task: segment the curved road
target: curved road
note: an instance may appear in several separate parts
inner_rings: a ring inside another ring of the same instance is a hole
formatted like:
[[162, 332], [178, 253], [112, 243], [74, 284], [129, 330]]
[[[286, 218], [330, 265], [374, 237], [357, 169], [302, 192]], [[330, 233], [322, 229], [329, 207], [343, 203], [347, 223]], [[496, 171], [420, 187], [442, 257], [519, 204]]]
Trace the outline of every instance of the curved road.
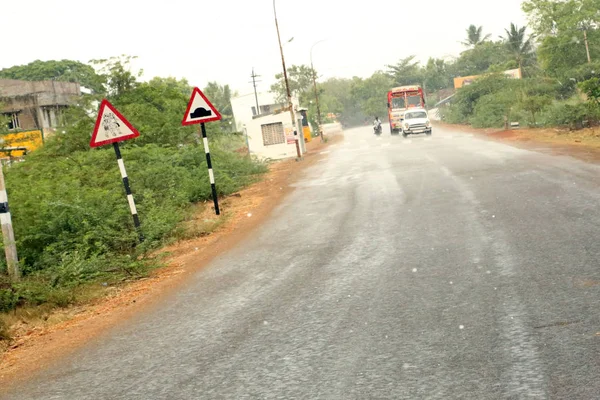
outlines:
[[305, 172], [293, 191], [255, 235], [199, 273], [177, 293], [149, 313], [138, 316], [111, 331], [13, 393], [5, 393], [2, 399], [545, 399], [591, 399], [600, 398], [600, 167], [572, 159], [519, 149], [459, 132], [437, 129], [432, 137], [373, 136], [369, 127], [346, 131], [344, 143], [332, 145], [325, 161]]

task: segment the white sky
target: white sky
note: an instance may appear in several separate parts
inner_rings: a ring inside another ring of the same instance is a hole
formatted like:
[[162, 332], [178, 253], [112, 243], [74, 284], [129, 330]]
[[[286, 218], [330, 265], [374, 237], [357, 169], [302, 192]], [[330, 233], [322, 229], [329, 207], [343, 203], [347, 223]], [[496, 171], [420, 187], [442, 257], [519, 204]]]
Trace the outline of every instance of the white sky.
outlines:
[[[70, 59], [82, 61], [125, 54], [139, 56], [138, 66], [144, 69], [146, 80], [155, 76], [187, 78], [192, 85], [203, 87], [209, 80], [227, 84], [242, 94], [251, 92], [250, 76], [253, 66], [260, 77], [259, 90], [267, 92], [276, 74], [282, 70], [273, 15], [272, 0], [180, 0], [158, 1], [108, 0], [100, 1], [78, 0], [13, 0], [3, 4], [0, 36], [10, 40], [0, 58], [0, 68], [29, 63], [34, 60]], [[520, 9], [521, 0], [432, 0], [428, 1], [372, 0], [354, 5], [349, 1], [331, 0], [277, 1], [277, 10], [282, 42], [294, 37], [293, 41], [284, 46], [286, 65], [310, 63], [310, 48], [316, 41], [327, 39], [313, 48], [314, 67], [324, 78], [333, 77], [369, 76], [375, 71], [413, 54], [425, 62], [429, 56], [439, 57], [455, 56], [463, 49], [459, 42], [466, 36], [465, 31], [469, 24], [484, 25], [484, 33], [491, 33], [495, 39], [513, 22], [523, 26], [527, 20]]]

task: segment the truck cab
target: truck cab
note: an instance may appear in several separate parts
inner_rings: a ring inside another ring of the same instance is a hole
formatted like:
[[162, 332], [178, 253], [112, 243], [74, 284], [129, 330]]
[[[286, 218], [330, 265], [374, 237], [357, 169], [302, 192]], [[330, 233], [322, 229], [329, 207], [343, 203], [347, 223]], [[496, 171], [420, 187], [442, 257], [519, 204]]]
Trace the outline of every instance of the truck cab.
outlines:
[[423, 89], [417, 85], [412, 85], [408, 86], [397, 87], [388, 92], [388, 101], [387, 105], [388, 109], [388, 117], [390, 125], [391, 134], [402, 132], [404, 128], [404, 118], [405, 112], [414, 108], [424, 109], [425, 105]]

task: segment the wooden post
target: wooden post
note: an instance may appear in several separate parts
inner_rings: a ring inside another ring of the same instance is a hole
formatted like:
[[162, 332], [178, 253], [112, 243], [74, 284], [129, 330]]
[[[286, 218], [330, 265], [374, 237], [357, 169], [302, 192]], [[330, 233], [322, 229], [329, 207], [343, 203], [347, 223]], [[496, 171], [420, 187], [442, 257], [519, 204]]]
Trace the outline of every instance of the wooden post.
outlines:
[[15, 281], [20, 279], [20, 271], [18, 263], [18, 259], [16, 246], [12, 224], [11, 215], [9, 210], [7, 193], [6, 191], [2, 163], [0, 160], [0, 221], [7, 264], [8, 273], [11, 279]]

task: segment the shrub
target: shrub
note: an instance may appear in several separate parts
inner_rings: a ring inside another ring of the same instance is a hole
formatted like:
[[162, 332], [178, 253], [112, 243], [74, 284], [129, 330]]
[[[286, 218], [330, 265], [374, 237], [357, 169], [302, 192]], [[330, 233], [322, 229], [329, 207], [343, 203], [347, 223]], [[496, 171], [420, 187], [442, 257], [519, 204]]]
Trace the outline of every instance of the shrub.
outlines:
[[[202, 145], [186, 145], [179, 147], [162, 147], [150, 144], [142, 147], [130, 146], [122, 148], [122, 152], [146, 241], [139, 246], [114, 153], [111, 147], [93, 150], [72, 152], [68, 157], [57, 156], [52, 145], [31, 154], [25, 161], [6, 168], [6, 179], [21, 266], [25, 278], [21, 283], [0, 287], [0, 311], [13, 308], [18, 303], [38, 304], [49, 303], [64, 306], [73, 302], [73, 289], [86, 282], [94, 282], [101, 279], [111, 281], [116, 276], [136, 275], [145, 271], [147, 263], [139, 260], [148, 250], [155, 248], [175, 234], [177, 225], [189, 215], [191, 203], [209, 200], [211, 193], [204, 151]], [[265, 165], [231, 151], [244, 143], [240, 136], [228, 135], [211, 142], [211, 152], [219, 195], [231, 194], [252, 182], [267, 169]]]
[[596, 123], [600, 118], [600, 110], [594, 104], [577, 102], [578, 103], [563, 102], [555, 103], [555, 104], [546, 110], [546, 112], [541, 116], [547, 125], [567, 127], [571, 129], [580, 129], [590, 124]]

